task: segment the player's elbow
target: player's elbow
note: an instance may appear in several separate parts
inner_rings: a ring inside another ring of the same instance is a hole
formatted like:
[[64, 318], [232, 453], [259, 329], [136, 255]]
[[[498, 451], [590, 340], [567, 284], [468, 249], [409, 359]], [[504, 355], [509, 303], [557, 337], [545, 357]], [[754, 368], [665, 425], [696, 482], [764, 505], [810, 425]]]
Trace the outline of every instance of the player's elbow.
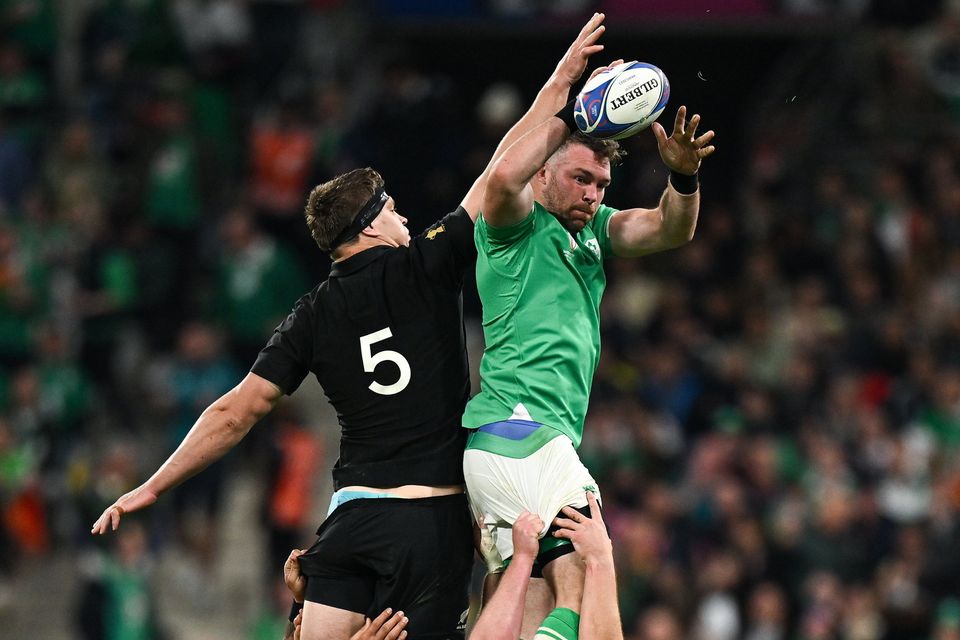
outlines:
[[692, 241], [695, 235], [696, 229], [696, 225], [692, 223], [688, 228], [684, 229], [682, 233], [678, 234], [677, 243], [677, 247], [687, 244]]
[[218, 425], [221, 439], [235, 443], [242, 439], [257, 421], [269, 412], [272, 407], [269, 403], [261, 399], [248, 399], [244, 402], [238, 402], [228, 394], [209, 407], [208, 412], [212, 413], [213, 423]]
[[486, 185], [486, 193], [488, 198], [493, 199], [505, 199], [516, 195], [521, 192], [525, 184], [508, 157], [501, 157], [494, 165], [491, 170]]
[[672, 249], [681, 247], [687, 244], [693, 240], [696, 230], [696, 220], [692, 220], [687, 224], [676, 226], [668, 230], [664, 235], [664, 240], [663, 244], [666, 249]]
[[244, 437], [254, 422], [246, 418], [241, 411], [220, 399], [209, 407], [203, 416], [215, 429], [217, 439], [222, 441], [235, 443]]

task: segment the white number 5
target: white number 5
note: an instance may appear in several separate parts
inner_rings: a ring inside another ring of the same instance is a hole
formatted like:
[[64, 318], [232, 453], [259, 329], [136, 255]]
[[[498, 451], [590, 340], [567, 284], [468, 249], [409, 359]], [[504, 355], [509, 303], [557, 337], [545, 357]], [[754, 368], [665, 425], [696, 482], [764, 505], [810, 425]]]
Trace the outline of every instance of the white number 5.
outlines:
[[378, 394], [385, 395], [394, 395], [403, 390], [410, 383], [411, 373], [409, 363], [398, 351], [386, 350], [373, 354], [370, 348], [373, 344], [392, 337], [392, 333], [389, 327], [360, 337], [361, 356], [365, 372], [372, 373], [379, 364], [386, 361], [394, 363], [399, 369], [399, 378], [395, 383], [388, 385], [383, 385], [375, 381], [370, 384], [368, 388]]

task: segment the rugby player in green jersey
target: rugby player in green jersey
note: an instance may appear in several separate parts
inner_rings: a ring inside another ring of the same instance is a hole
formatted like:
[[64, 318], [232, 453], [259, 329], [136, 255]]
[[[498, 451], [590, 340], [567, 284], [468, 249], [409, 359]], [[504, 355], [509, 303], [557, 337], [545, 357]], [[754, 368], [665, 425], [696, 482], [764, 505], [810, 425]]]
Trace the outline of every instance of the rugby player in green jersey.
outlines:
[[[481, 549], [493, 575], [504, 570], [513, 555], [510, 527], [521, 513], [528, 510], [549, 524], [565, 506], [585, 509], [584, 490], [597, 492], [596, 483], [577, 455], [593, 377], [600, 355], [599, 308], [606, 282], [602, 260], [613, 257], [639, 256], [681, 246], [693, 238], [700, 202], [697, 174], [703, 159], [713, 153], [713, 130], [697, 136], [700, 115], [686, 119], [686, 107], [679, 107], [671, 136], [657, 122], [652, 125], [662, 160], [671, 174], [657, 207], [618, 210], [601, 204], [611, 179], [610, 166], [620, 159], [619, 143], [589, 138], [575, 130], [569, 106], [508, 148], [493, 167], [475, 230], [478, 288], [482, 304], [486, 347], [480, 366], [481, 390], [468, 404], [462, 423], [471, 430], [463, 463], [470, 503], [481, 529]], [[555, 597], [554, 608], [543, 623], [554, 639], [576, 637], [584, 582], [584, 564], [567, 542], [548, 535], [545, 525], [537, 561]]]

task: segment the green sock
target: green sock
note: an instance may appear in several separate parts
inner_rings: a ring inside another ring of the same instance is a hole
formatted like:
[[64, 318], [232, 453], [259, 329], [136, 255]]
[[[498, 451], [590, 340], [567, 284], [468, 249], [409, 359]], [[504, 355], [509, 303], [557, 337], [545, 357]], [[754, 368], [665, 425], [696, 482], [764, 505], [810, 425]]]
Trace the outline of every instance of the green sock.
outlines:
[[564, 608], [557, 608], [550, 612], [541, 624], [533, 640], [577, 640], [579, 623], [580, 618], [579, 614], [570, 609]]

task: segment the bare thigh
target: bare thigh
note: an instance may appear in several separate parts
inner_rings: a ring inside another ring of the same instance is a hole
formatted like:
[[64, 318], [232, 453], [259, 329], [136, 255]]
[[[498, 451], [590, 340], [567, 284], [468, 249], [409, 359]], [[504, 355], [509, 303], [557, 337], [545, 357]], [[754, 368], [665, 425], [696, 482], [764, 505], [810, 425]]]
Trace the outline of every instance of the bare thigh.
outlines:
[[301, 632], [301, 640], [347, 640], [364, 625], [364, 614], [309, 601], [304, 604]]
[[521, 639], [532, 639], [546, 616], [555, 608], [553, 594], [545, 578], [531, 578], [528, 587], [525, 600], [523, 620], [521, 630]]
[[556, 599], [556, 607], [570, 609], [578, 613], [580, 612], [585, 574], [585, 568], [581, 558], [578, 553], [569, 553], [549, 562], [543, 569], [544, 576]]

